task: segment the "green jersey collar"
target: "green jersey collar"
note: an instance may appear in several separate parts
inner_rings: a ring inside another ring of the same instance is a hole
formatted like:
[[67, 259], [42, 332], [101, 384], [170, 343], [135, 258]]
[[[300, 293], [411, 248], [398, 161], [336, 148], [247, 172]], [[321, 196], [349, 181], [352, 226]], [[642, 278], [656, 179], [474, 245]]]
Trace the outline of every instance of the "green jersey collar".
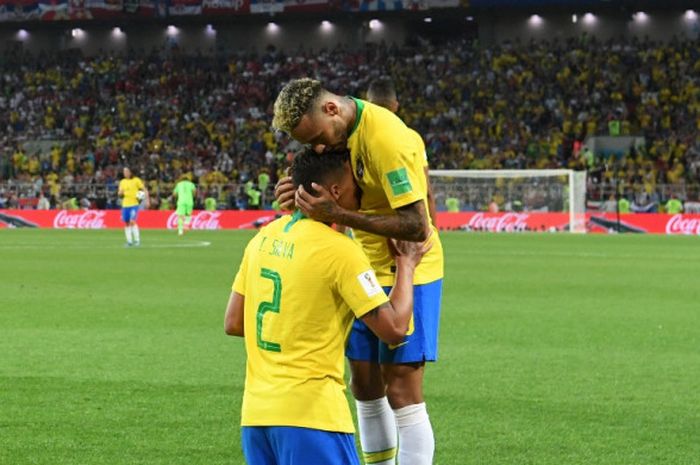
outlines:
[[307, 217], [299, 210], [295, 210], [293, 214], [291, 219], [284, 228], [284, 233], [289, 232], [292, 226], [300, 220], [302, 219], [306, 219]]
[[349, 138], [355, 131], [359, 125], [364, 107], [364, 102], [361, 100], [351, 96], [348, 97], [355, 102], [356, 106], [356, 116], [353, 128], [348, 135]]

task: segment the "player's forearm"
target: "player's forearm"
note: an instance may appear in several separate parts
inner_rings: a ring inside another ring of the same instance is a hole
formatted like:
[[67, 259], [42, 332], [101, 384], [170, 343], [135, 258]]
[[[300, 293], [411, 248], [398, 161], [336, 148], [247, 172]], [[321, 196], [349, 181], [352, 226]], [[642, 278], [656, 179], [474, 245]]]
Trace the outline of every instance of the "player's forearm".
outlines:
[[397, 259], [397, 270], [395, 276], [395, 282], [389, 296], [394, 312], [394, 323], [401, 333], [405, 334], [408, 329], [410, 320], [413, 313], [413, 282], [415, 266]]
[[370, 215], [348, 210], [343, 210], [340, 216], [338, 223], [342, 224], [348, 227], [391, 238], [410, 241], [419, 242], [426, 240], [428, 234], [425, 222], [422, 220], [421, 216], [399, 210], [396, 215]]

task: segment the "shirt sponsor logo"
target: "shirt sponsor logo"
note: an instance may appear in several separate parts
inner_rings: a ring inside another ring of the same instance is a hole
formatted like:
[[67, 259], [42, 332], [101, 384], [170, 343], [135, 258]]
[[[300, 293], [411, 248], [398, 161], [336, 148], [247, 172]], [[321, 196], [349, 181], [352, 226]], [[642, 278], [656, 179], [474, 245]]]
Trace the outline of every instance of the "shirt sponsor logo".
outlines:
[[369, 270], [359, 274], [357, 278], [361, 285], [367, 296], [371, 298], [382, 292], [382, 289], [377, 280], [375, 274], [373, 270]]

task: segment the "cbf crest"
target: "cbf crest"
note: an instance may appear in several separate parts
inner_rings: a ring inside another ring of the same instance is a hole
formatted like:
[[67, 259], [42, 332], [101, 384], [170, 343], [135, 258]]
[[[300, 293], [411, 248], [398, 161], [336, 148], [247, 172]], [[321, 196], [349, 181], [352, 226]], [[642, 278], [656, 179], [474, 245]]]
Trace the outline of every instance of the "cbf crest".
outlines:
[[358, 158], [356, 164], [356, 177], [358, 181], [363, 179], [364, 174], [364, 166], [363, 162], [361, 158]]

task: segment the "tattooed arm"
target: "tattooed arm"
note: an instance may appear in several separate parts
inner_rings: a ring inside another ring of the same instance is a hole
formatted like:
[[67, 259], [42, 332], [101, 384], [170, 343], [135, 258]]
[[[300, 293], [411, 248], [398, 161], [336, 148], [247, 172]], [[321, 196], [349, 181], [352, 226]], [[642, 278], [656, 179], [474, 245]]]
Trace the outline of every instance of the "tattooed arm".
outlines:
[[395, 210], [396, 214], [384, 215], [370, 215], [354, 211], [347, 210], [340, 207], [328, 191], [321, 185], [313, 184], [314, 189], [318, 192], [318, 196], [310, 195], [301, 185], [296, 193], [296, 204], [305, 215], [323, 222], [341, 224], [348, 227], [391, 238], [408, 241], [421, 242], [426, 240], [429, 235], [429, 222], [424, 202], [420, 200]]

